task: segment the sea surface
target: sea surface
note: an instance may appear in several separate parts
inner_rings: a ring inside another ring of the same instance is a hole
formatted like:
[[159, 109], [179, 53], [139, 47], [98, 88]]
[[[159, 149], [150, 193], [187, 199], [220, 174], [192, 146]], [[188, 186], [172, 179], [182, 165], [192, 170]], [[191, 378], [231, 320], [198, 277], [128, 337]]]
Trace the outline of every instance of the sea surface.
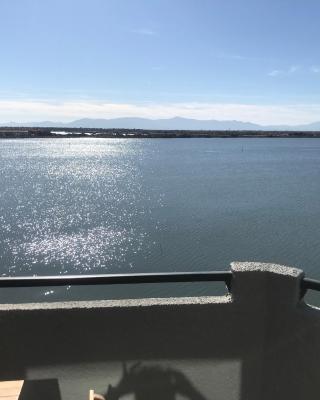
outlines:
[[[230, 139], [130, 139], [62, 138], [58, 139], [32, 139], [0, 140], [0, 276], [80, 274], [216, 270], [227, 270], [233, 260], [273, 262], [303, 268], [309, 277], [320, 279], [320, 139]], [[119, 296], [119, 288], [81, 288], [76, 290], [72, 288], [23, 290], [23, 295], [12, 291], [10, 295], [35, 300], [45, 297], [50, 300], [65, 296], [104, 296], [113, 298]], [[209, 289], [205, 287], [194, 289], [197, 285], [172, 285], [171, 292], [186, 294], [191, 287], [198, 293], [207, 294]], [[141, 284], [121, 290], [128, 296], [141, 295]], [[148, 295], [164, 295], [164, 286], [150, 285]]]

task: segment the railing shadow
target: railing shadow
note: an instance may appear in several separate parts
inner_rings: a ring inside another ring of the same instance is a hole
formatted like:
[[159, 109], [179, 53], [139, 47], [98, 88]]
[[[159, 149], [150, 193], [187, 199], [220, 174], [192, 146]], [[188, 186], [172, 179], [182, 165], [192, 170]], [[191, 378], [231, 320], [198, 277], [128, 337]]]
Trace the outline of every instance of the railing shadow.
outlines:
[[108, 389], [104, 396], [106, 400], [119, 400], [124, 396], [130, 394], [134, 395], [135, 400], [175, 400], [177, 394], [181, 395], [190, 400], [207, 400], [181, 371], [167, 367], [167, 368], [157, 365], [143, 365], [139, 363], [134, 364], [128, 369], [125, 363], [123, 363], [123, 373], [119, 383], [115, 386], [109, 385]]

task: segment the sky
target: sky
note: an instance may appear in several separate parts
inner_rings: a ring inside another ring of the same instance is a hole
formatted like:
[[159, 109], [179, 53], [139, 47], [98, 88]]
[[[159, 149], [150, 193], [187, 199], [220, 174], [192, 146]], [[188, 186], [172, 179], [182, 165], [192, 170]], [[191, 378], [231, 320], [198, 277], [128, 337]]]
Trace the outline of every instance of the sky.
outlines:
[[10, 0], [0, 0], [0, 122], [69, 121], [80, 118], [103, 118], [126, 117], [167, 118], [176, 116], [201, 119], [238, 120], [266, 124], [301, 124], [320, 120], [320, 0]]

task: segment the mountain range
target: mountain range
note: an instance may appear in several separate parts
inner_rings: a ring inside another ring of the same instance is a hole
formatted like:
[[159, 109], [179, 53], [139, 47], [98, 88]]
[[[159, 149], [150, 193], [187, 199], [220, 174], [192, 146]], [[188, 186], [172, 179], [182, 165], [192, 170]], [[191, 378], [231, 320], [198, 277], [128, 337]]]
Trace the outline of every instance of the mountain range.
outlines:
[[261, 125], [249, 122], [245, 122], [234, 120], [202, 120], [177, 117], [165, 119], [157, 119], [135, 118], [128, 117], [124, 118], [102, 119], [83, 118], [66, 123], [61, 122], [47, 121], [23, 123], [18, 123], [12, 122], [4, 124], [0, 124], [0, 126], [21, 127], [46, 127], [69, 128], [90, 128], [95, 129], [99, 128], [108, 129], [135, 129], [158, 130], [240, 130], [289, 131], [320, 131], [320, 121], [308, 124], [298, 125]]

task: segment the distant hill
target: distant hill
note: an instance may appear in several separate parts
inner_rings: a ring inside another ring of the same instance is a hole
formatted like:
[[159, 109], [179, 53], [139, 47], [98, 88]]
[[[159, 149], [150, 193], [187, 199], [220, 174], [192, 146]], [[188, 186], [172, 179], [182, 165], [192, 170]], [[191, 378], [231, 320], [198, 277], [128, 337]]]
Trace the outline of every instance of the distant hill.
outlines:
[[303, 129], [310, 131], [320, 131], [320, 122], [314, 122], [314, 123], [303, 125], [298, 126], [297, 129], [301, 130], [305, 130]]
[[156, 120], [140, 118], [129, 118], [105, 119], [94, 120], [90, 119], [83, 119], [71, 122], [68, 126], [82, 127], [103, 128], [122, 128], [129, 129], [172, 130], [239, 130], [255, 130], [260, 128], [260, 126], [255, 124], [237, 121], [200, 120], [175, 117], [176, 118], [164, 119], [156, 119]]
[[289, 131], [320, 131], [320, 122], [316, 122], [303, 125], [272, 125], [268, 126], [234, 120], [227, 120], [223, 121], [217, 120], [202, 120], [177, 117], [166, 119], [157, 119], [135, 118], [128, 117], [126, 118], [102, 119], [97, 119], [85, 118], [72, 121], [68, 123], [49, 121], [22, 123], [11, 122], [6, 124], [0, 124], [0, 126], [23, 126], [28, 127], [32, 126], [43, 127], [86, 128], [94, 128], [113, 129], [111, 128], [158, 130], [245, 130], [266, 130]]

